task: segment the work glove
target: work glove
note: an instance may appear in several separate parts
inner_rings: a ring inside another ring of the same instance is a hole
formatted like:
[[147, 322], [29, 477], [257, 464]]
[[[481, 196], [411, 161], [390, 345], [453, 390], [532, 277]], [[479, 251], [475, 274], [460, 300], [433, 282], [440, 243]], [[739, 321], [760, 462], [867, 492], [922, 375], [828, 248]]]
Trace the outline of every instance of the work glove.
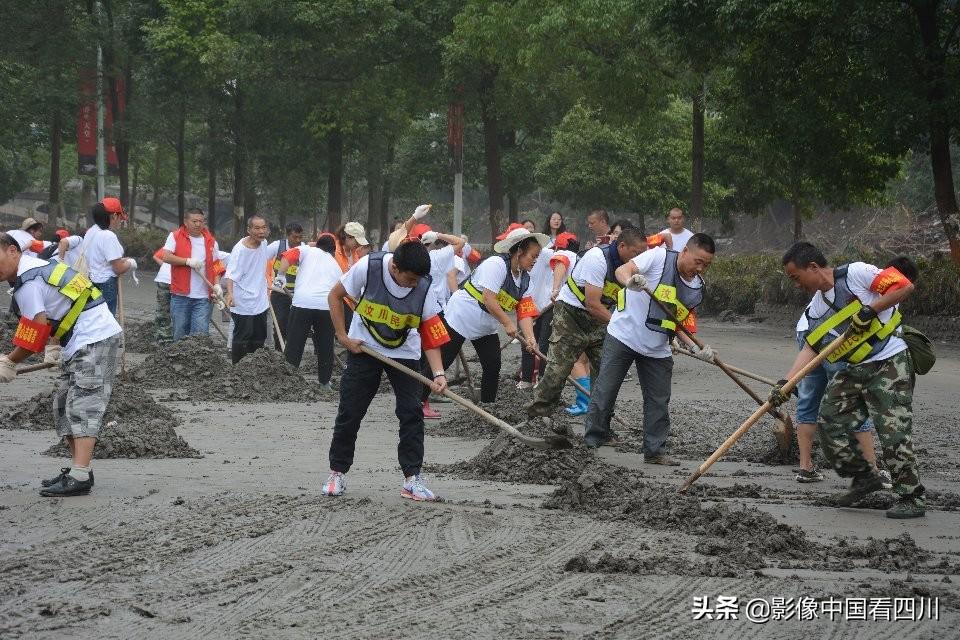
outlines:
[[708, 345], [704, 345], [702, 349], [693, 344], [692, 350], [694, 357], [708, 363], [712, 363], [717, 353]]
[[[789, 381], [786, 379], [780, 379], [772, 389], [767, 400], [775, 407], [779, 407], [789, 401], [789, 395], [785, 395], [782, 391], [782, 387]], [[791, 393], [791, 394], [798, 397], [798, 393], [795, 386]]]
[[213, 291], [215, 295], [218, 299], [222, 299], [224, 294], [222, 286], [218, 283], [213, 285]]
[[870, 305], [865, 305], [851, 318], [850, 329], [854, 335], [858, 335], [864, 333], [869, 330], [873, 320], [877, 318], [877, 313]]
[[16, 369], [16, 364], [6, 356], [0, 356], [0, 383], [8, 383], [14, 380], [17, 374]]
[[204, 267], [204, 260], [192, 258], [188, 258], [186, 261], [186, 266], [190, 267], [191, 269], [200, 270]]
[[286, 283], [286, 277], [283, 275], [277, 275], [273, 280], [272, 286], [276, 289], [283, 289]]
[[136, 272], [138, 268], [138, 264], [136, 260], [132, 258], [126, 258], [129, 264], [129, 268], [128, 273], [130, 274], [131, 278], [136, 286], [139, 286], [139, 280], [137, 277]]
[[438, 233], [435, 231], [428, 231], [421, 236], [421, 242], [425, 245], [432, 244], [437, 241], [438, 237]]
[[631, 290], [637, 292], [643, 291], [647, 286], [647, 280], [643, 275], [638, 273], [630, 277], [626, 283], [626, 287]]
[[128, 258], [126, 259], [130, 266], [129, 267], [130, 270], [134, 271], [138, 269], [138, 265], [137, 261], [133, 258]]
[[45, 348], [43, 363], [59, 363], [61, 359], [62, 346], [58, 344], [47, 344]]
[[670, 342], [670, 346], [672, 354], [677, 354], [685, 350], [681, 344], [678, 337], [677, 339], [676, 335]]
[[215, 302], [216, 306], [221, 312], [225, 311], [227, 307], [225, 302], [223, 298], [222, 297], [218, 297]]
[[422, 204], [417, 207], [413, 215], [414, 219], [420, 220], [428, 215], [433, 205], [427, 204]]

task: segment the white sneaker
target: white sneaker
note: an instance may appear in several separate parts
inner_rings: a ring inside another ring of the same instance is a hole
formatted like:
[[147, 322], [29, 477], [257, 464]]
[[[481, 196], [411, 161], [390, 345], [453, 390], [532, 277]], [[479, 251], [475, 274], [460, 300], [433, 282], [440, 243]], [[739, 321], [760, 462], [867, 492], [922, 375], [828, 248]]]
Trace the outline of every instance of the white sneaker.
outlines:
[[436, 500], [436, 495], [423, 484], [422, 476], [418, 474], [414, 476], [407, 477], [401, 491], [401, 497], [411, 499], [417, 501], [432, 501]]
[[892, 489], [892, 476], [888, 470], [879, 470], [878, 474], [882, 479], [882, 485], [884, 489], [888, 490]]
[[531, 382], [525, 381], [521, 381], [516, 384], [516, 389], [520, 390], [524, 390], [532, 388], [534, 386]]
[[335, 497], [342, 496], [345, 492], [346, 485], [344, 473], [331, 471], [326, 483], [322, 486], [321, 493], [326, 496]]

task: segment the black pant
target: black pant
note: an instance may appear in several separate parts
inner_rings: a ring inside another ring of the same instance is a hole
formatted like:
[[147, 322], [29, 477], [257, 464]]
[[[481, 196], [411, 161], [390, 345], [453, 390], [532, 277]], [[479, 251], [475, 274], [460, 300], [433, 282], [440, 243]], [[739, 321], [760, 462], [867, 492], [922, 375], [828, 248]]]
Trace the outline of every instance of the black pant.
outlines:
[[334, 354], [334, 332], [329, 310], [310, 309], [291, 306], [287, 331], [285, 357], [288, 363], [296, 367], [300, 366], [306, 341], [311, 329], [313, 330], [313, 342], [318, 364], [318, 379], [320, 384], [329, 384], [332, 375]]
[[[340, 380], [340, 401], [330, 448], [329, 458], [331, 470], [346, 473], [353, 463], [356, 440], [361, 422], [379, 388], [381, 373], [385, 370], [395, 394], [395, 413], [399, 421], [398, 461], [405, 477], [419, 474], [423, 462], [424, 448], [424, 431], [423, 414], [419, 394], [422, 385], [416, 380], [366, 354], [348, 353], [346, 364]], [[419, 361], [411, 359], [395, 359], [399, 363], [417, 371]]]
[[267, 310], [257, 315], [242, 315], [231, 312], [234, 325], [232, 339], [231, 358], [234, 365], [238, 362], [247, 354], [251, 353], [264, 346], [267, 334]]
[[[496, 402], [501, 366], [501, 355], [498, 334], [491, 334], [471, 341], [478, 356], [482, 370], [480, 397], [481, 402]], [[444, 323], [451, 340], [440, 348], [444, 371], [448, 368], [456, 358], [466, 339], [450, 327], [444, 319]], [[426, 400], [429, 396], [429, 388], [424, 386], [422, 394], [422, 400]], [[432, 379], [432, 371], [426, 376]]]
[[[270, 301], [274, 309], [280, 331], [280, 335], [286, 340], [288, 336], [288, 325], [292, 301], [292, 297], [284, 294], [270, 291]], [[274, 330], [274, 344], [276, 350], [281, 351], [280, 340]]]
[[[552, 306], [545, 312], [536, 318], [533, 328], [540, 352], [547, 356], [549, 347], [549, 339], [552, 332], [551, 322], [552, 323], [553, 310]], [[525, 349], [521, 350], [521, 380], [533, 382], [533, 374], [534, 356]], [[542, 377], [546, 364], [545, 360], [539, 360], [538, 365], [537, 378]]]

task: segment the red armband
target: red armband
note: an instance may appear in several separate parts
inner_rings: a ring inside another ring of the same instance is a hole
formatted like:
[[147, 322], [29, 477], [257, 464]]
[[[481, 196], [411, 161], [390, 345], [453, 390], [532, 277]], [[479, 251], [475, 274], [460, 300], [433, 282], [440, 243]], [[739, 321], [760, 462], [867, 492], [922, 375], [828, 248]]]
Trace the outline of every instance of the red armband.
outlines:
[[291, 264], [298, 264], [300, 259], [300, 248], [296, 247], [288, 250], [282, 254], [282, 258], [286, 260]]
[[882, 295], [889, 292], [903, 288], [911, 284], [910, 280], [903, 275], [899, 270], [894, 267], [887, 267], [880, 272], [874, 279], [870, 286], [870, 290]]
[[550, 259], [549, 264], [551, 270], [555, 268], [556, 264], [564, 264], [569, 270], [570, 264], [569, 258], [563, 255], [556, 255]]
[[221, 276], [226, 272], [226, 268], [221, 260], [216, 260], [213, 265], [214, 274]]
[[450, 337], [442, 320], [439, 315], [435, 315], [426, 321], [422, 321], [418, 330], [421, 336], [422, 349], [426, 350], [438, 348], [450, 341]]
[[691, 333], [697, 333], [697, 328], [696, 317], [695, 313], [692, 309], [682, 323], [685, 328]]
[[648, 248], [652, 248], [660, 245], [665, 243], [665, 239], [662, 234], [652, 234], [654, 235], [647, 236], [646, 240]]
[[44, 350], [52, 329], [51, 324], [36, 322], [22, 316], [16, 329], [14, 337], [12, 341], [14, 345], [21, 347], [31, 352], [38, 353]]
[[521, 320], [525, 318], [535, 318], [540, 314], [539, 310], [531, 297], [524, 297], [518, 304], [516, 308], [517, 319]]

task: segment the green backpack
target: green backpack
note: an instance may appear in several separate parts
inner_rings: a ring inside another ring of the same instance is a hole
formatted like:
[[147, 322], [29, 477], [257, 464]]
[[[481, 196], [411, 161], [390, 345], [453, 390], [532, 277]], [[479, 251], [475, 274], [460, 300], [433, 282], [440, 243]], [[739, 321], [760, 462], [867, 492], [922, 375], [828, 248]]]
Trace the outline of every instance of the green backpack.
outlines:
[[913, 363], [914, 372], [919, 375], [923, 375], [929, 372], [936, 362], [936, 356], [930, 339], [924, 334], [916, 328], [906, 325], [902, 325], [902, 338], [906, 343], [909, 349]]

